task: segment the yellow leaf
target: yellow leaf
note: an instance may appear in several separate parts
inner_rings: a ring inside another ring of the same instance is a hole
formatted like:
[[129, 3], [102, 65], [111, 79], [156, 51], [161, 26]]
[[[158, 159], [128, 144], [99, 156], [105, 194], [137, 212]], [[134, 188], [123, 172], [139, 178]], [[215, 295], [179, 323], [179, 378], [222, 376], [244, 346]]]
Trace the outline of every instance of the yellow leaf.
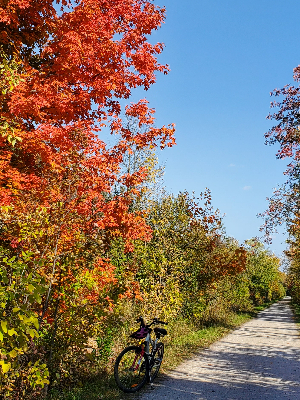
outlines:
[[3, 321], [3, 319], [1, 322], [1, 326], [4, 333], [7, 333], [7, 321]]
[[35, 337], [33, 336], [39, 337], [39, 336], [36, 330], [32, 329], [29, 330], [29, 335], [33, 338]]
[[32, 321], [34, 325], [36, 328], [37, 330], [39, 327], [38, 319], [34, 317], [32, 317]]
[[2, 366], [3, 373], [4, 373], [8, 372], [11, 366], [11, 363], [7, 363], [6, 365], [4, 361], [0, 361], [0, 363]]
[[25, 316], [27, 315], [23, 315], [22, 321], [23, 320], [25, 324], [29, 324], [31, 321], [31, 317], [28, 318], [28, 317]]
[[3, 341], [3, 335], [1, 331], [0, 334], [0, 340]]
[[9, 336], [11, 336], [15, 334], [17, 335], [17, 333], [14, 328], [11, 329], [7, 331], [9, 332], [7, 332]]
[[15, 358], [18, 354], [16, 350], [14, 348], [13, 350], [9, 352], [9, 356], [12, 358]]

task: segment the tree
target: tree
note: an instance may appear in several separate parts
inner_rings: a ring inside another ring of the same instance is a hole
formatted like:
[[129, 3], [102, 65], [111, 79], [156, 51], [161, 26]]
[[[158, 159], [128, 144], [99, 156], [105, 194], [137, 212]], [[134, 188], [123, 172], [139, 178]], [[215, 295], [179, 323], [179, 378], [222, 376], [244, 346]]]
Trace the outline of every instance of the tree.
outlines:
[[[286, 183], [280, 188], [275, 191], [269, 203], [269, 209], [262, 215], [266, 217], [264, 228], [268, 236], [276, 226], [286, 222], [288, 229], [293, 223], [294, 216], [299, 213], [300, 205], [299, 201], [300, 169], [300, 134], [300, 87], [295, 87], [291, 85], [287, 85], [282, 89], [275, 89], [270, 95], [277, 97], [283, 96], [282, 101], [275, 101], [271, 103], [271, 108], [280, 108], [277, 112], [269, 114], [268, 118], [277, 122], [265, 135], [267, 144], [274, 144], [278, 143], [280, 146], [276, 156], [281, 159], [286, 157], [290, 158], [290, 162], [285, 173], [288, 178]], [[300, 79], [300, 67], [298, 66], [294, 71], [294, 79], [297, 83]]]
[[222, 238], [222, 222], [218, 210], [213, 209], [210, 192], [208, 189], [197, 198], [185, 192], [177, 196], [165, 194], [151, 205], [147, 219], [153, 231], [151, 241], [147, 243], [139, 240], [130, 259], [124, 259], [119, 268], [120, 273], [135, 273], [136, 279], [140, 285], [142, 297], [146, 299], [142, 314], [150, 316], [159, 311], [162, 318], [171, 319], [179, 315], [197, 320], [201, 319], [202, 315], [198, 312], [204, 293], [209, 292], [212, 286], [225, 276], [235, 275], [244, 270], [246, 262], [246, 253], [242, 247], [228, 245]]
[[[143, 99], [122, 109], [123, 100], [129, 99], [132, 89], [140, 86], [147, 90], [155, 81], [155, 72], [168, 73], [168, 66], [158, 64], [157, 55], [163, 50], [163, 43], [149, 44], [147, 37], [164, 22], [165, 10], [146, 0], [77, 0], [73, 2], [60, 1], [60, 11], [51, 0], [8, 0], [0, 5], [1, 84], [0, 107], [0, 174], [1, 236], [0, 243], [4, 256], [1, 266], [3, 274], [17, 260], [26, 265], [26, 279], [35, 274], [32, 292], [43, 282], [41, 301], [28, 302], [26, 295], [17, 297], [20, 305], [38, 317], [37, 336], [45, 328], [44, 334], [48, 367], [53, 363], [55, 350], [58, 355], [74, 344], [82, 348], [85, 335], [95, 333], [95, 321], [101, 321], [112, 306], [111, 288], [119, 285], [115, 276], [115, 267], [105, 256], [106, 249], [113, 238], [120, 237], [124, 239], [126, 251], [132, 250], [134, 239], [150, 240], [151, 232], [142, 213], [130, 209], [132, 199], [136, 197], [147, 172], [143, 167], [131, 173], [121, 173], [122, 159], [135, 148], [172, 146], [174, 142], [174, 126], [155, 128], [154, 112]], [[101, 132], [107, 129], [118, 139], [110, 148], [101, 139]], [[137, 121], [140, 130], [131, 131], [123, 121], [122, 114]], [[2, 308], [9, 321], [15, 317], [8, 298]], [[16, 356], [9, 344], [1, 349], [5, 357]], [[123, 193], [112, 193], [117, 182], [123, 185]], [[14, 372], [2, 366], [2, 380]], [[12, 387], [16, 388], [16, 378], [12, 377]], [[9, 271], [20, 271], [18, 266]], [[7, 340], [5, 328], [2, 332]], [[19, 351], [27, 351], [26, 346]], [[66, 335], [67, 330], [74, 333]]]
[[259, 304], [283, 297], [284, 292], [282, 276], [279, 270], [281, 264], [281, 260], [269, 251], [265, 249], [263, 244], [255, 238], [249, 240], [245, 243], [248, 254], [246, 274], [250, 292], [250, 298], [254, 304]]
[[[286, 85], [283, 89], [276, 89], [270, 94], [276, 97], [284, 96], [281, 101], [275, 101], [270, 104], [272, 108], [276, 107], [280, 110], [268, 116], [269, 119], [275, 120], [277, 124], [270, 129], [265, 135], [267, 143], [272, 144], [278, 143], [280, 146], [276, 156], [281, 159], [286, 157], [290, 158], [290, 162], [285, 173], [287, 177], [287, 182], [274, 192], [273, 196], [269, 200], [269, 207], [262, 215], [265, 220], [262, 230], [265, 231], [267, 240], [270, 241], [271, 235], [278, 225], [285, 225], [289, 236], [287, 241], [288, 247], [286, 252], [291, 264], [289, 270], [289, 274], [290, 290], [293, 294], [294, 299], [299, 302], [299, 269], [300, 223], [300, 143], [300, 87], [290, 85]], [[300, 65], [294, 69], [294, 80], [299, 83], [300, 77]]]

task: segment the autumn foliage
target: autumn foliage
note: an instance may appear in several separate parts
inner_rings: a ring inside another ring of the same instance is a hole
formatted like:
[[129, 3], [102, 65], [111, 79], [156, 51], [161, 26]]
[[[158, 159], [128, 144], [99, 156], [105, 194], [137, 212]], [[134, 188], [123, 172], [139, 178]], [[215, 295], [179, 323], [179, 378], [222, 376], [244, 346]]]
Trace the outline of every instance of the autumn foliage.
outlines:
[[279, 159], [287, 158], [289, 163], [285, 174], [287, 178], [285, 184], [275, 190], [272, 197], [269, 200], [269, 206], [265, 213], [261, 214], [264, 218], [264, 224], [262, 228], [266, 234], [267, 240], [271, 240], [272, 233], [276, 230], [278, 226], [285, 226], [288, 238], [287, 243], [288, 247], [285, 253], [287, 257], [287, 264], [288, 275], [287, 284], [293, 299], [296, 303], [300, 303], [300, 262], [299, 254], [300, 236], [299, 202], [300, 200], [300, 142], [299, 138], [300, 126], [299, 111], [300, 89], [299, 85], [300, 75], [300, 68], [299, 66], [294, 69], [294, 85], [287, 85], [281, 89], [276, 89], [271, 93], [276, 99], [271, 103], [271, 107], [277, 110], [267, 118], [274, 120], [275, 124], [265, 135], [267, 144], [275, 144], [279, 145], [279, 149], [276, 155]]
[[[62, 328], [70, 344], [78, 343], [93, 329], [93, 321], [99, 321], [110, 310], [113, 302], [109, 295], [109, 288], [117, 284], [114, 272], [115, 268], [104, 253], [113, 237], [122, 237], [127, 251], [132, 249], [132, 242], [136, 239], [150, 240], [150, 230], [141, 213], [130, 212], [129, 207], [139, 185], [147, 175], [143, 168], [133, 174], [122, 174], [120, 165], [131, 147], [165, 146], [174, 144], [174, 126], [155, 128], [154, 111], [148, 108], [146, 99], [122, 108], [122, 99], [128, 99], [133, 88], [141, 86], [147, 89], [155, 82], [155, 72], [168, 72], [168, 67], [159, 64], [156, 57], [162, 50], [163, 44], [150, 44], [146, 37], [164, 22], [164, 10], [145, 0], [113, 1], [77, 1], [70, 3], [63, 1], [56, 5], [51, 1], [29, 1], [4, 1], [0, 9], [1, 39], [0, 200], [2, 208], [1, 219], [1, 243], [4, 254], [2, 261], [5, 286], [15, 283], [14, 276], [24, 263], [22, 277], [33, 281], [23, 289], [36, 296], [36, 301], [28, 302], [27, 296], [21, 293], [16, 299], [17, 305], [23, 307], [31, 325], [16, 333], [7, 330], [4, 317], [3, 334], [9, 337], [28, 335], [35, 338], [48, 326], [48, 365], [54, 357], [53, 345]], [[44, 363], [17, 365], [17, 357], [29, 351], [26, 341], [18, 346], [11, 339], [3, 350], [2, 368], [4, 375], [12, 370], [28, 369], [28, 374], [12, 373], [7, 388], [26, 385], [26, 379], [35, 385], [47, 382], [47, 373], [41, 382], [30, 379], [37, 367], [46, 368]], [[19, 312], [5, 291], [2, 295], [3, 316]], [[123, 116], [137, 120], [140, 130], [132, 133], [123, 122]], [[104, 129], [116, 137], [115, 144], [109, 148], [100, 137]], [[113, 187], [121, 182], [124, 189], [122, 194], [113, 194]], [[91, 327], [83, 332], [79, 319]], [[128, 287], [127, 294], [132, 295]]]
[[[41, 398], [49, 386], [74, 385], [79, 376], [88, 376], [93, 365], [103, 368], [114, 344], [111, 332], [132, 314], [144, 311], [147, 303], [149, 312], [158, 312], [170, 319], [179, 315], [199, 321], [205, 321], [213, 290], [220, 290], [224, 281], [243, 274], [247, 269], [247, 251], [241, 246], [225, 239], [219, 214], [212, 209], [210, 192], [206, 191], [197, 199], [187, 193], [150, 197], [150, 180], [155, 180], [154, 149], [174, 146], [174, 124], [156, 128], [154, 112], [145, 99], [130, 104], [131, 91], [139, 86], [147, 90], [155, 81], [157, 72], [168, 73], [168, 66], [159, 64], [157, 57], [163, 49], [163, 44], [149, 42], [147, 37], [165, 21], [165, 10], [149, 0], [81, 0], [70, 1], [30, 0], [5, 0], [0, 4], [0, 208], [0, 311], [0, 396], [16, 399]], [[133, 169], [125, 167], [127, 161], [139, 154], [145, 154]], [[97, 341], [97, 351], [90, 353], [85, 351], [91, 338]], [[112, 341], [108, 344], [102, 339], [108, 337]]]

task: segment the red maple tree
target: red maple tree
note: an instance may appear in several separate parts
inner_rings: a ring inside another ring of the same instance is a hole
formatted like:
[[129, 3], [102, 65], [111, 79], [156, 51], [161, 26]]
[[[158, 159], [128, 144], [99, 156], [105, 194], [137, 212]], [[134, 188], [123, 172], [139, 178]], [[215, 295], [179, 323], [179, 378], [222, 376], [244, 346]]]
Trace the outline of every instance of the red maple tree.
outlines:
[[[87, 301], [110, 306], [111, 301], [107, 296], [107, 287], [115, 283], [114, 268], [104, 254], [112, 238], [119, 236], [124, 238], [127, 251], [131, 251], [134, 239], [150, 240], [151, 232], [141, 212], [133, 212], [130, 208], [133, 196], [137, 195], [140, 184], [146, 176], [146, 170], [142, 168], [132, 174], [122, 174], [121, 164], [124, 156], [132, 147], [141, 149], [151, 146], [170, 146], [174, 144], [174, 125], [155, 127], [154, 110], [149, 108], [145, 99], [123, 107], [124, 100], [129, 99], [133, 89], [139, 86], [147, 90], [154, 83], [156, 72], [168, 73], [168, 66], [159, 64], [156, 57], [163, 49], [163, 43], [150, 44], [146, 37], [163, 23], [166, 9], [155, 6], [151, 0], [83, 0], [54, 2], [49, 0], [7, 0], [0, 5], [1, 84], [0, 105], [0, 203], [2, 207], [1, 226], [1, 245], [14, 253], [29, 251], [32, 256], [32, 269], [36, 271], [36, 261], [41, 260], [38, 273], [46, 278], [47, 288], [41, 306], [37, 305], [41, 323], [45, 317], [50, 322], [56, 321], [58, 313]], [[114, 145], [108, 146], [101, 138], [102, 131], [108, 130], [116, 139]], [[133, 132], [127, 127], [126, 118], [137, 120], [139, 130]], [[114, 189], [117, 183], [122, 183], [123, 193], [117, 193]]]

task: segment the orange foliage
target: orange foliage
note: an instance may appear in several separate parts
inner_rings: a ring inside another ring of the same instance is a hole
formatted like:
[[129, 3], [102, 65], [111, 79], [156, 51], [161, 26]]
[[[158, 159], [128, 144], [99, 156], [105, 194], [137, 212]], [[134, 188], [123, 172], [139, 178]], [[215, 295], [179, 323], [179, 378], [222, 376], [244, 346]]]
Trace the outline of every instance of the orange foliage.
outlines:
[[[8, 0], [0, 5], [0, 13], [2, 60], [8, 67], [1, 72], [9, 89], [3, 89], [0, 98], [1, 115], [0, 150], [0, 204], [3, 208], [1, 244], [17, 253], [23, 250], [31, 251], [35, 260], [44, 260], [39, 272], [46, 277], [49, 287], [41, 307], [40, 316], [52, 320], [58, 298], [61, 311], [67, 306], [66, 296], [71, 296], [76, 287], [78, 298], [72, 302], [105, 300], [104, 288], [115, 284], [114, 268], [105, 258], [105, 251], [112, 237], [123, 236], [127, 251], [133, 250], [133, 239], [149, 240], [152, 234], [141, 213], [129, 211], [132, 198], [138, 194], [138, 186], [147, 176], [143, 168], [131, 175], [120, 175], [123, 157], [134, 146], [141, 149], [150, 146], [170, 146], [174, 144], [174, 125], [155, 128], [154, 110], [149, 108], [146, 99], [125, 107], [125, 116], [138, 120], [140, 132], [131, 132], [123, 122], [121, 100], [129, 98], [132, 89], [141, 86], [147, 89], [155, 82], [155, 72], [168, 73], [168, 66], [159, 64], [156, 57], [163, 50], [163, 43], [150, 44], [146, 37], [163, 23], [165, 10], [145, 0], [76, 0], [72, 3], [62, 0], [60, 12], [51, 0]], [[106, 128], [116, 136], [115, 144], [109, 147], [100, 137]], [[114, 194], [114, 187], [120, 181], [125, 189], [121, 194]]]

